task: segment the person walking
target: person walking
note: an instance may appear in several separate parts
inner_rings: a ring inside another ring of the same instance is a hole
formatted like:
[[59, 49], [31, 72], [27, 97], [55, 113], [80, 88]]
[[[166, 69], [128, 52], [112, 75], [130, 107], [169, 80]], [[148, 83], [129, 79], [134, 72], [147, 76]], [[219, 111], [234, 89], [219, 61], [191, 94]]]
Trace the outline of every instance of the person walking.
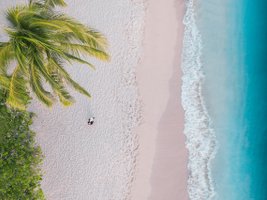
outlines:
[[90, 117], [88, 121], [88, 125], [93, 125], [95, 117]]

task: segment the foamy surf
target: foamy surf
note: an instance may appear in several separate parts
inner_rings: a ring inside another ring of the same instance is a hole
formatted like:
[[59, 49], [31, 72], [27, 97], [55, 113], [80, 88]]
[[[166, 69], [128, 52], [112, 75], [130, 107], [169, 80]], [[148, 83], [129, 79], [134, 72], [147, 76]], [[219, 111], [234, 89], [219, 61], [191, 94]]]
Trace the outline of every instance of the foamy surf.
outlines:
[[186, 0], [186, 11], [184, 19], [185, 30], [184, 34], [182, 62], [183, 77], [182, 78], [182, 105], [185, 111], [185, 126], [184, 133], [187, 138], [186, 145], [189, 151], [189, 160], [188, 167], [189, 171], [188, 188], [189, 196], [191, 200], [207, 200], [212, 199], [215, 195], [214, 187], [211, 176], [210, 163], [216, 152], [216, 141], [215, 134], [211, 126], [211, 120], [207, 111], [202, 94], [202, 88], [204, 77], [201, 60], [202, 48], [202, 42], [201, 35], [196, 24], [195, 3], [197, 2], [193, 0]]

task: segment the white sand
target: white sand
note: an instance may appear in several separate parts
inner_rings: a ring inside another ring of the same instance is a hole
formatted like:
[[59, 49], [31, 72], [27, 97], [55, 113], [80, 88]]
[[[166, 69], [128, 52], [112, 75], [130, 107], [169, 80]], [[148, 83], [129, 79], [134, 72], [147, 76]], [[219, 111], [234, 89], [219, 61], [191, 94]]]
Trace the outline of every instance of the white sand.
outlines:
[[183, 133], [184, 117], [184, 113], [181, 104], [181, 55], [183, 36], [183, 25], [182, 21], [184, 14], [184, 0], [148, 0], [145, 28], [144, 49], [144, 53], [141, 64], [137, 70], [137, 77], [141, 98], [143, 103], [144, 119], [142, 125], [136, 129], [138, 134], [140, 144], [136, 176], [132, 192], [133, 200], [184, 200], [188, 199], [187, 188], [187, 151], [185, 147], [185, 137]]
[[[181, 107], [180, 96], [181, 79], [180, 60], [183, 28], [182, 19], [184, 12], [183, 0], [147, 0], [147, 12], [145, 28], [144, 51], [137, 75], [139, 89], [143, 104], [143, 124], [133, 131], [140, 119], [139, 104], [135, 80], [135, 71], [141, 51], [142, 29], [144, 14], [144, 6], [141, 0], [68, 0], [69, 7], [65, 9], [67, 13], [77, 18], [84, 23], [93, 26], [108, 36], [112, 58], [111, 63], [103, 63], [93, 60], [98, 69], [94, 72], [84, 66], [76, 65], [67, 69], [75, 79], [92, 93], [93, 97], [90, 102], [80, 94], [74, 93], [77, 102], [74, 106], [67, 108], [57, 105], [51, 109], [46, 108], [36, 101], [30, 107], [38, 116], [35, 120], [33, 127], [38, 134], [38, 140], [45, 154], [44, 169], [45, 174], [42, 186], [48, 200], [115, 200], [128, 199], [132, 187], [131, 196], [133, 200], [188, 200], [186, 189], [187, 183], [187, 152], [185, 148], [185, 139], [183, 134], [184, 114]], [[0, 0], [1, 16], [0, 20], [3, 21], [3, 11], [9, 6], [24, 0]], [[139, 137], [139, 153], [135, 176], [134, 172], [136, 151], [137, 146], [136, 139], [137, 133]], [[93, 127], [88, 127], [87, 120], [90, 116], [96, 116], [96, 122]], [[130, 187], [133, 179], [135, 186]]]
[[[67, 0], [68, 6], [65, 11], [82, 22], [99, 30], [108, 37], [112, 59], [111, 63], [104, 63], [92, 60], [98, 70], [94, 71], [85, 66], [77, 65], [66, 67], [73, 77], [94, 96], [90, 101], [80, 94], [74, 93], [77, 101], [74, 106], [67, 108], [57, 105], [50, 110], [34, 100], [30, 109], [38, 115], [34, 122], [33, 127], [38, 134], [38, 139], [45, 156], [43, 169], [45, 173], [42, 185], [48, 200], [119, 200], [126, 199], [130, 190], [133, 173], [136, 150], [136, 135], [132, 130], [137, 124], [140, 117], [134, 70], [138, 62], [140, 52], [144, 11], [143, 3], [130, 0]], [[1, 11], [10, 6], [23, 1], [17, 0], [0, 0]], [[90, 116], [96, 116], [96, 123], [89, 128], [87, 121]], [[5, 14], [1, 12], [1, 23]]]

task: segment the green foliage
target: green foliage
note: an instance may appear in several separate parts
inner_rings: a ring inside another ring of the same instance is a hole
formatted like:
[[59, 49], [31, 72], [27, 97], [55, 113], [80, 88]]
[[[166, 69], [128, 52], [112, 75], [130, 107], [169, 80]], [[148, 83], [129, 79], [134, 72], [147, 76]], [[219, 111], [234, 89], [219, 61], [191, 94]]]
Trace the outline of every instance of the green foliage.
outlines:
[[[95, 30], [84, 25], [62, 13], [55, 12], [54, 6], [66, 6], [64, 0], [31, 0], [28, 5], [17, 6], [9, 9], [6, 15], [9, 25], [5, 30], [9, 37], [9, 42], [0, 42], [0, 87], [8, 92], [7, 102], [10, 106], [17, 109], [24, 110], [30, 99], [31, 90], [41, 102], [48, 106], [52, 106], [57, 98], [63, 104], [67, 106], [72, 104], [74, 100], [68, 92], [65, 86], [70, 86], [79, 92], [89, 97], [91, 96], [88, 92], [71, 78], [64, 68], [64, 64], [68, 63], [73, 64], [74, 62], [88, 65], [89, 67], [94, 68], [92, 64], [82, 58], [85, 56], [93, 57], [105, 61], [109, 60], [109, 56], [107, 52], [107, 42], [103, 35]], [[16, 62], [16, 66], [11, 75], [7, 72], [11, 67], [10, 65], [11, 61]], [[45, 81], [52, 87], [51, 91], [44, 86]]]
[[42, 161], [42, 156], [40, 148], [35, 144], [35, 134], [28, 128], [32, 122], [32, 113], [11, 110], [5, 106], [3, 94], [0, 93], [0, 166], [0, 200], [41, 200], [45, 199], [42, 191], [40, 187], [41, 176], [40, 165]]
[[[59, 6], [66, 6], [66, 4], [64, 0], [41, 0], [43, 1], [39, 1], [39, 3], [43, 4], [43, 5], [52, 7]], [[31, 0], [30, 3], [34, 2], [38, 2], [36, 1]]]

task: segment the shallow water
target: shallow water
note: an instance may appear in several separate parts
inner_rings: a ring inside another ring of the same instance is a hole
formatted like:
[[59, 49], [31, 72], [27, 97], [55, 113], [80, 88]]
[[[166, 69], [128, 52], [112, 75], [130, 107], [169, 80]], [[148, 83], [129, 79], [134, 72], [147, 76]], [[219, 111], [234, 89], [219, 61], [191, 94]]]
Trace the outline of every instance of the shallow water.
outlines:
[[[216, 158], [211, 162], [211, 182], [214, 187], [215, 196], [210, 195], [207, 199], [234, 200], [267, 200], [267, 178], [266, 167], [267, 161], [266, 157], [267, 149], [266, 145], [267, 141], [267, 126], [266, 122], [267, 112], [267, 69], [266, 65], [267, 61], [267, 35], [266, 10], [267, 2], [263, 0], [252, 1], [246, 0], [235, 1], [225, 0], [207, 0], [205, 1], [195, 1], [195, 5], [196, 23], [200, 33], [202, 41], [202, 53], [201, 58], [202, 68], [205, 78], [202, 94], [204, 98], [206, 107], [211, 121], [210, 128], [214, 130], [216, 136], [217, 146]], [[191, 199], [205, 199], [199, 196]]]

